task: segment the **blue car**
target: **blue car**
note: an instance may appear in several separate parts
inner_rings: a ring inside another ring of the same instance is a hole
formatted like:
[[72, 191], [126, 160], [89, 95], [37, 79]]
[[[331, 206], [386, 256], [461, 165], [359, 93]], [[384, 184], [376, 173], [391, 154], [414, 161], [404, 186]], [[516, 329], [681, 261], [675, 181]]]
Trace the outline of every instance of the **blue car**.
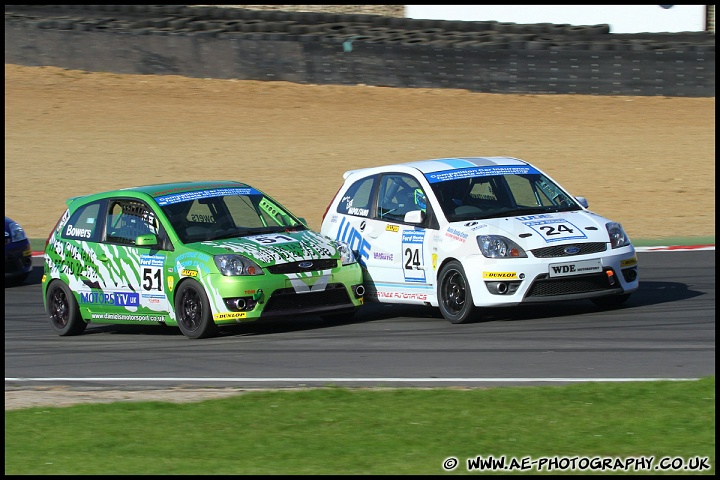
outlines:
[[6, 283], [17, 284], [23, 283], [27, 278], [32, 270], [32, 251], [30, 243], [22, 227], [5, 215], [5, 277]]

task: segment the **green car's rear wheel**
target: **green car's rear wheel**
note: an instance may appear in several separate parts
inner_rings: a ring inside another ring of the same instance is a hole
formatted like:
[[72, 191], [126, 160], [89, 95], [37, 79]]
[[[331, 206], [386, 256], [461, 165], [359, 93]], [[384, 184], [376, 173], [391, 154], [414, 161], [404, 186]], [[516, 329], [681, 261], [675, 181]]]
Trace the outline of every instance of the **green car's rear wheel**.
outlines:
[[70, 336], [82, 333], [86, 328], [87, 324], [81, 317], [77, 303], [70, 289], [66, 284], [59, 280], [54, 280], [48, 287], [46, 295], [46, 299], [47, 311], [52, 329], [60, 336]]

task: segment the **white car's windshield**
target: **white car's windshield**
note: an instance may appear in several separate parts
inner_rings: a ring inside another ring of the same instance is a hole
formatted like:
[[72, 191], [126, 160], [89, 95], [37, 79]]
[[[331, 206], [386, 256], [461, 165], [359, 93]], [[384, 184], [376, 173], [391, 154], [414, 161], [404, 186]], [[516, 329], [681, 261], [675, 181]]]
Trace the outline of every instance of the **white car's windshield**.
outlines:
[[507, 174], [505, 175], [490, 175], [431, 182], [432, 188], [446, 217], [450, 222], [476, 219], [578, 210], [582, 208], [558, 186], [542, 174]]

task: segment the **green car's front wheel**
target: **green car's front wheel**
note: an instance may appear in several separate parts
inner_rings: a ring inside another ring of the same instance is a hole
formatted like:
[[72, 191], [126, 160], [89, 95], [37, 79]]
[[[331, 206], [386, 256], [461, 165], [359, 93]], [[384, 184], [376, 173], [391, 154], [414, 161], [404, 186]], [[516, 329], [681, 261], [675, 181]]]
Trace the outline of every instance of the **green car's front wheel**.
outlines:
[[175, 308], [178, 326], [183, 334], [189, 338], [196, 339], [205, 338], [213, 336], [217, 333], [217, 327], [213, 320], [210, 305], [206, 294], [201, 285], [192, 280], [187, 280], [181, 284], [176, 293], [175, 300]]
[[81, 317], [77, 302], [68, 286], [60, 280], [54, 280], [48, 287], [46, 295], [46, 299], [47, 311], [52, 329], [60, 336], [68, 336], [77, 335], [83, 332], [86, 328], [87, 324]]

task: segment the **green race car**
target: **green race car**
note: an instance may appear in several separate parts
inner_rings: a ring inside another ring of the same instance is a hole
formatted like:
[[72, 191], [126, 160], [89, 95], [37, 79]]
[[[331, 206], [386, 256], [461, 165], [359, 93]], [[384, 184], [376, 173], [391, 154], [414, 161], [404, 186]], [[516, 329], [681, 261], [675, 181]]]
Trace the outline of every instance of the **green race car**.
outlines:
[[249, 185], [232, 181], [207, 181], [151, 185], [112, 191], [68, 199], [66, 210], [49, 236], [44, 255], [45, 264], [42, 285], [44, 305], [54, 331], [61, 336], [82, 334], [88, 323], [162, 325], [177, 326], [188, 338], [203, 338], [215, 335], [219, 326], [278, 316], [317, 315], [330, 319], [352, 315], [363, 303], [362, 270], [348, 244], [329, 239], [310, 229], [276, 200]]

